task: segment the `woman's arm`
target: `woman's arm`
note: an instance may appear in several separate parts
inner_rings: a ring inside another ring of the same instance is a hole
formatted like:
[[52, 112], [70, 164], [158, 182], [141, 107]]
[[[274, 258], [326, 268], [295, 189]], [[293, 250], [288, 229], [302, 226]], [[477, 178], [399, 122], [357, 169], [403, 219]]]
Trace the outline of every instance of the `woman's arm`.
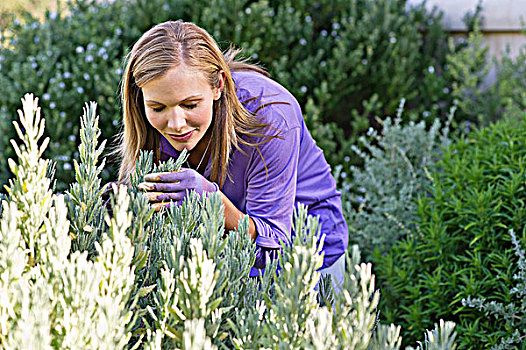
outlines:
[[[221, 196], [224, 206], [225, 227], [227, 231], [236, 229], [240, 221], [246, 214], [240, 211], [230, 200], [225, 194], [220, 191], [219, 192]], [[255, 224], [250, 216], [248, 217], [249, 225], [249, 234], [254, 241], [257, 237], [257, 234]]]

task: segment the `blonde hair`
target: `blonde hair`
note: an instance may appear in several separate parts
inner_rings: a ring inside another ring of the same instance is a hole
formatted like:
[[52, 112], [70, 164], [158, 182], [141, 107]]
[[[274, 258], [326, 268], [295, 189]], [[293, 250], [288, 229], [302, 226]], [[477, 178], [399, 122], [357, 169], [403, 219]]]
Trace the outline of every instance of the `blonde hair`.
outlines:
[[[229, 160], [233, 148], [239, 149], [239, 143], [251, 146], [257, 146], [276, 136], [265, 135], [260, 132], [269, 124], [260, 123], [254, 114], [248, 111], [238, 99], [231, 71], [251, 70], [268, 75], [264, 70], [243, 60], [234, 60], [239, 51], [231, 47], [224, 55], [210, 34], [193, 23], [177, 21], [161, 23], [147, 31], [135, 44], [126, 58], [126, 66], [121, 85], [124, 131], [118, 136], [119, 144], [117, 151], [121, 159], [119, 182], [128, 183], [135, 166], [135, 162], [141, 150], [153, 151], [155, 161], [159, 162], [160, 154], [159, 145], [161, 135], [149, 124], [145, 113], [141, 88], [150, 81], [163, 75], [170, 69], [182, 64], [203, 73], [212, 88], [220, 87], [220, 71], [225, 73], [224, 89], [219, 100], [215, 101], [211, 137], [214, 141], [211, 145], [212, 162], [211, 179], [222, 187], [226, 178]], [[262, 142], [249, 142], [256, 137], [264, 137]]]

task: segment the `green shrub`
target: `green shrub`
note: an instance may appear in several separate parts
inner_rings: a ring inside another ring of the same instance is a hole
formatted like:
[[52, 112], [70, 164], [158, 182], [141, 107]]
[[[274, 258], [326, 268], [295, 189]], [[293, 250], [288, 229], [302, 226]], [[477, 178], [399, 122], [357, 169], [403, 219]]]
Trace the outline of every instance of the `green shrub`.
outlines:
[[526, 254], [521, 245], [514, 231], [510, 229], [509, 233], [511, 237], [518, 260], [518, 266], [519, 272], [513, 277], [517, 282], [514, 288], [509, 292], [514, 296], [509, 304], [505, 305], [494, 301], [487, 301], [485, 297], [473, 298], [469, 297], [463, 301], [463, 304], [472, 307], [476, 307], [487, 314], [491, 314], [498, 319], [501, 318], [506, 322], [508, 329], [514, 330], [512, 334], [502, 339], [498, 345], [492, 348], [499, 350], [509, 349], [511, 345], [524, 345], [526, 336], [524, 332], [526, 324]]
[[[48, 12], [43, 23], [28, 15], [14, 22], [0, 41], [0, 183], [5, 183], [9, 176], [6, 160], [12, 154], [7, 142], [14, 136], [10, 122], [16, 117], [10, 112], [19, 107], [18, 97], [29, 90], [42, 97], [48, 122], [54, 126], [45, 132], [53, 139], [45, 154], [56, 163], [57, 190], [66, 190], [75, 177], [71, 159], [77, 158], [78, 130], [77, 116], [82, 113], [80, 106], [87, 100], [97, 100], [102, 117], [100, 125], [103, 139], [111, 139], [120, 120], [120, 104], [117, 91], [122, 70], [122, 57], [143, 32], [158, 22], [181, 19], [195, 22], [209, 31], [225, 49], [232, 42], [245, 49], [244, 54], [261, 63], [297, 97], [305, 111], [308, 124], [333, 165], [342, 163], [350, 145], [371, 126], [377, 127], [374, 116], [393, 115], [399, 100], [406, 97], [408, 116], [412, 110], [445, 116], [453, 98], [447, 92], [454, 82], [445, 74], [446, 54], [457, 55], [447, 44], [446, 35], [440, 23], [441, 16], [436, 10], [429, 12], [423, 6], [409, 7], [404, 0], [359, 0], [245, 1], [161, 0], [103, 1], [75, 0], [57, 12]], [[108, 167], [100, 174], [105, 181], [115, 175], [114, 167]], [[458, 83], [463, 85], [464, 77]]]
[[384, 298], [381, 307], [388, 322], [396, 322], [402, 325], [405, 340], [413, 341], [421, 328], [427, 327], [440, 318], [450, 319], [458, 323], [459, 349], [478, 349], [497, 344], [501, 338], [511, 336], [514, 330], [505, 323], [498, 321], [462, 304], [462, 299], [470, 297], [483, 297], [496, 303], [509, 304], [512, 298], [513, 277], [518, 271], [518, 265], [508, 230], [512, 229], [522, 234], [517, 238], [524, 244], [526, 240], [526, 208], [525, 204], [526, 124], [523, 117], [521, 121], [514, 120], [504, 121], [472, 133], [462, 138], [445, 150], [443, 157], [437, 164], [433, 172], [433, 181], [427, 192], [420, 194], [417, 204], [417, 228], [392, 248], [376, 266]]
[[[328, 348], [377, 349], [399, 343], [399, 334], [386, 327], [379, 328], [378, 336], [372, 338], [377, 316], [379, 293], [375, 288], [371, 265], [359, 262], [359, 250], [355, 246], [347, 260], [349, 268], [340, 294], [333, 294], [330, 282], [323, 285], [323, 306], [315, 288], [323, 258], [317, 235], [318, 219], [307, 215], [306, 207], [299, 207], [294, 216], [295, 239], [280, 252], [281, 272], [276, 274], [276, 262], [272, 263], [258, 280], [247, 277], [254, 260], [254, 244], [248, 234], [248, 220], [244, 219], [235, 231], [224, 232], [222, 199], [216, 194], [201, 198], [194, 193], [183, 205], [155, 212], [135, 187], [113, 186], [110, 211], [100, 203], [99, 193], [91, 188], [100, 181], [99, 155], [105, 144], [99, 144], [98, 118], [93, 104], [86, 108], [82, 120], [80, 158], [75, 167], [77, 180], [67, 195], [54, 195], [50, 188], [49, 161], [41, 158], [49, 139], [40, 140], [44, 132], [44, 122], [31, 95], [27, 95], [23, 103], [25, 112], [20, 114], [21, 125], [15, 124], [22, 145], [13, 144], [20, 163], [8, 160], [15, 177], [10, 181], [0, 220], [0, 285], [3, 295], [0, 311], [0, 347], [5, 348], [104, 348], [121, 349], [130, 347], [152, 349], [171, 348], [192, 349], [245, 348], [293, 349], [300, 348], [324, 349]], [[428, 333], [425, 345], [454, 350], [454, 325], [449, 322]], [[136, 182], [145, 172], [177, 169], [181, 162], [152, 167], [151, 153], [142, 156], [137, 163]]]

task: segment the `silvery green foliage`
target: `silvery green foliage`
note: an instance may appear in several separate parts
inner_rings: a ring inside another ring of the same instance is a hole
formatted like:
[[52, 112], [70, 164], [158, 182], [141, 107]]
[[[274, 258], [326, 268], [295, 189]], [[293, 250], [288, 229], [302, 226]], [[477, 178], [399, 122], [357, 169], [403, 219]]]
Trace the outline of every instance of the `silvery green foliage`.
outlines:
[[80, 162], [75, 159], [74, 164], [76, 182], [70, 185], [70, 189], [68, 193], [68, 204], [72, 233], [74, 238], [72, 242], [74, 250], [93, 252], [94, 250], [94, 243], [100, 238], [99, 236], [104, 228], [104, 210], [101, 195], [102, 190], [100, 176], [105, 164], [105, 159], [99, 164], [99, 159], [104, 149], [106, 141], [102, 141], [98, 146], [98, 138], [101, 132], [98, 126], [99, 118], [96, 114], [96, 103], [92, 102], [84, 107], [83, 114], [80, 119], [81, 125], [80, 136], [81, 142], [78, 149], [79, 151]]
[[[308, 348], [314, 339], [318, 343], [332, 343], [332, 319], [324, 311], [318, 310], [317, 293], [314, 289], [319, 278], [317, 270], [322, 266], [323, 260], [322, 248], [323, 244], [323, 237], [317, 245], [317, 236], [319, 223], [317, 218], [307, 216], [306, 208], [300, 205], [297, 209], [293, 221], [293, 230], [296, 234], [290, 246], [285, 245], [280, 256], [281, 270], [275, 280], [273, 301], [267, 299], [268, 317], [263, 325], [265, 336], [262, 342], [265, 347], [286, 349]], [[321, 328], [325, 328], [328, 332], [320, 334]]]
[[20, 124], [15, 120], [14, 124], [17, 134], [22, 142], [19, 146], [13, 139], [11, 143], [19, 160], [18, 164], [12, 159], [8, 160], [9, 166], [15, 177], [9, 180], [9, 184], [6, 188], [10, 201], [16, 203], [21, 215], [18, 226], [29, 253], [29, 262], [32, 266], [36, 262], [38, 250], [35, 245], [43, 227], [44, 218], [51, 208], [51, 200], [50, 179], [45, 176], [49, 161], [40, 158], [49, 143], [49, 138], [44, 139], [41, 145], [37, 144], [44, 133], [45, 122], [40, 115], [40, 108], [37, 108], [38, 99], [33, 99], [33, 95], [27, 94], [22, 101], [24, 111], [18, 110]]
[[137, 187], [143, 180], [145, 175], [150, 173], [161, 172], [167, 172], [178, 171], [181, 167], [183, 163], [187, 160], [188, 155], [186, 149], [183, 149], [175, 162], [171, 157], [168, 161], [158, 164], [154, 164], [153, 159], [153, 151], [145, 151], [141, 150], [139, 156], [136, 161], [135, 171], [131, 177], [131, 186], [133, 190], [137, 191]]
[[425, 340], [423, 344], [419, 342], [419, 344], [416, 349], [408, 346], [407, 350], [456, 350], [455, 340], [456, 336], [456, 332], [454, 332], [455, 323], [448, 321], [440, 320], [439, 324], [435, 324], [435, 329], [431, 331], [427, 330], [425, 334]]
[[96, 244], [97, 256], [94, 261], [89, 260], [86, 252], [71, 252], [70, 224], [67, 218], [67, 207], [63, 196], [53, 195], [49, 189], [50, 179], [46, 177], [47, 161], [40, 158], [45, 148], [46, 143], [39, 147], [38, 142], [43, 132], [44, 124], [40, 117], [37, 101], [27, 94], [23, 100], [24, 112], [19, 114], [24, 133], [16, 126], [23, 143], [20, 147], [13, 142], [20, 164], [10, 161], [15, 177], [10, 183], [8, 200], [3, 201], [3, 210], [0, 222], [0, 290], [2, 302], [0, 306], [0, 347], [7, 349], [43, 349], [100, 348], [123, 349], [127, 344], [130, 336], [129, 325], [133, 316], [129, 304], [135, 276], [130, 265], [134, 250], [124, 232], [130, 224], [130, 214], [127, 209], [129, 200], [125, 189], [119, 189], [112, 219], [108, 218], [109, 234], [102, 234], [101, 244]]
[[464, 299], [462, 304], [477, 308], [482, 311], [487, 315], [492, 315], [498, 319], [502, 318], [510, 328], [515, 330], [512, 336], [501, 339], [500, 344], [493, 346], [492, 349], [499, 350], [507, 349], [514, 345], [524, 344], [526, 337], [526, 256], [525, 250], [521, 248], [520, 241], [512, 228], [509, 231], [518, 261], [519, 272], [513, 277], [517, 282], [516, 286], [509, 291], [512, 296], [511, 302], [506, 305], [493, 301], [488, 302], [483, 298], [474, 298], [468, 297], [465, 301]]
[[[352, 182], [342, 175], [341, 167], [337, 167], [335, 176], [342, 179], [342, 201], [344, 205], [344, 212], [351, 231], [350, 238], [358, 244], [368, 259], [376, 248], [381, 252], [385, 251], [403, 235], [409, 233], [414, 216], [416, 206], [413, 199], [417, 194], [422, 193], [431, 180], [428, 171], [433, 165], [442, 148], [449, 144], [449, 123], [453, 117], [455, 109], [451, 110], [448, 121], [444, 127], [437, 118], [428, 130], [424, 121], [402, 125], [401, 120], [404, 101], [402, 100], [395, 120], [388, 118], [383, 121], [383, 136], [371, 128], [368, 137], [361, 136], [360, 140], [364, 150], [353, 147], [354, 151], [364, 160], [364, 169], [351, 166]], [[356, 198], [353, 193], [359, 194]]]
[[400, 334], [401, 327], [396, 325], [392, 324], [388, 326], [386, 325], [380, 324], [376, 327], [369, 349], [372, 350], [399, 350], [401, 346], [402, 338]]
[[[440, 320], [439, 324], [435, 324], [435, 329], [431, 331], [426, 331], [424, 343], [418, 342], [417, 350], [455, 350], [456, 348], [455, 342], [456, 332], [453, 331], [455, 326], [454, 322], [446, 322]], [[400, 335], [401, 326], [392, 325], [378, 325], [368, 350], [399, 350], [401, 347], [402, 338]], [[413, 347], [406, 347], [406, 350], [416, 350]]]

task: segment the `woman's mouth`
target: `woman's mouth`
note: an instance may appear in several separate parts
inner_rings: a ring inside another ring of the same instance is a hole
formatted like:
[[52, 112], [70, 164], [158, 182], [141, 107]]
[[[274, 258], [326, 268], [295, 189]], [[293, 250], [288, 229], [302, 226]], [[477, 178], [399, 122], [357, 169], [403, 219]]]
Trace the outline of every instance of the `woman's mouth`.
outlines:
[[173, 140], [177, 142], [184, 142], [190, 139], [192, 136], [195, 130], [192, 130], [188, 132], [183, 134], [168, 134], [169, 137]]

